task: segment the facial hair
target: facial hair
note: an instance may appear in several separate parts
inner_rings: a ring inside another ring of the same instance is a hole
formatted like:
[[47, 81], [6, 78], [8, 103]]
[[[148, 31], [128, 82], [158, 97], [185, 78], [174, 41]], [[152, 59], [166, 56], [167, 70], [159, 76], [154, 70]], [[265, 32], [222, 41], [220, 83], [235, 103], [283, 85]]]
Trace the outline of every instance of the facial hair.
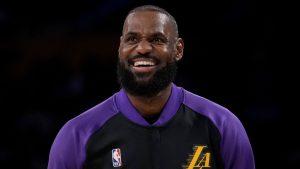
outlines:
[[118, 80], [121, 86], [121, 87], [125, 89], [125, 91], [134, 96], [138, 96], [151, 97], [156, 95], [161, 91], [164, 89], [175, 79], [177, 70], [177, 63], [174, 59], [173, 61], [169, 62], [164, 66], [156, 71], [153, 76], [149, 80], [145, 81], [137, 81], [135, 75], [129, 69], [125, 67], [124, 63], [118, 62], [117, 66], [117, 70]]

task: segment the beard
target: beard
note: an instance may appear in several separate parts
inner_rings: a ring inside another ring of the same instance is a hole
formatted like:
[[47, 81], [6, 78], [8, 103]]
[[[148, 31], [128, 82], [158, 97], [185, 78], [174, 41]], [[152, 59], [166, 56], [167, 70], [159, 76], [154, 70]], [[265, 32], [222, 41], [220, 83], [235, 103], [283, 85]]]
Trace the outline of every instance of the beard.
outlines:
[[136, 75], [128, 69], [126, 68], [124, 64], [119, 61], [118, 60], [117, 69], [118, 80], [120, 84], [125, 90], [125, 91], [134, 96], [139, 96], [150, 97], [154, 96], [167, 87], [175, 78], [177, 70], [177, 63], [175, 60], [171, 60], [173, 61], [169, 62], [163, 67], [157, 70], [148, 81], [137, 81], [136, 76], [140, 77], [147, 76], [147, 74], [142, 74]]

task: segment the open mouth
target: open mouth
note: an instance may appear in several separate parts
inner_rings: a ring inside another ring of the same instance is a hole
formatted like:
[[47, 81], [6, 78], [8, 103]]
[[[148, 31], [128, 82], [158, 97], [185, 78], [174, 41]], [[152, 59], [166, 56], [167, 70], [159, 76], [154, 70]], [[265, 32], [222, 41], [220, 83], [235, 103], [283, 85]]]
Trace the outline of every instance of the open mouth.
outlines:
[[130, 65], [134, 67], [148, 67], [155, 66], [159, 63], [158, 62], [156, 59], [152, 58], [145, 58], [139, 57], [141, 58], [130, 59], [129, 61], [129, 65]]
[[133, 64], [134, 67], [148, 67], [153, 66], [156, 64], [152, 61], [135, 61]]
[[129, 63], [134, 71], [139, 72], [145, 73], [148, 72], [152, 71], [156, 66], [158, 63], [158, 61], [152, 58], [135, 58], [137, 59], [133, 59], [129, 61]]

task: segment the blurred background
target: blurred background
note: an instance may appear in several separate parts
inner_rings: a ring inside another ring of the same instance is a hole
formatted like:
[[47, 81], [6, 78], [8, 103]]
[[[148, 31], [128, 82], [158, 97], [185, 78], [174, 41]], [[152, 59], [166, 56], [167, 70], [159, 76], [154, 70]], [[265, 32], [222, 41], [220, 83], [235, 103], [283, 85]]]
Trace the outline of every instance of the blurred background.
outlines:
[[248, 133], [254, 152], [258, 169], [275, 168], [294, 168], [300, 164], [300, 150], [298, 134], [297, 118], [292, 117], [299, 111], [291, 107], [296, 101], [289, 96], [297, 96], [292, 88], [296, 85], [288, 79], [294, 76], [294, 67], [286, 65], [291, 51], [290, 40], [292, 35], [288, 19], [291, 16], [287, 14], [288, 10], [284, 4], [269, 0], [236, 0], [192, 1], [124, 0], [87, 0], [83, 2], [51, 0], [40, 1], [30, 0], [18, 2], [13, 0], [8, 2], [0, 1], [0, 27], [1, 91], [0, 156], [1, 168], [43, 169], [47, 167], [48, 154], [52, 143], [58, 131], [67, 121], [93, 106], [101, 102], [119, 90], [116, 74], [117, 51], [123, 23], [128, 10], [138, 5], [147, 4], [159, 5], [171, 13], [177, 19], [180, 36], [185, 40], [184, 58], [180, 61], [176, 84], [229, 108], [235, 115], [239, 117]]

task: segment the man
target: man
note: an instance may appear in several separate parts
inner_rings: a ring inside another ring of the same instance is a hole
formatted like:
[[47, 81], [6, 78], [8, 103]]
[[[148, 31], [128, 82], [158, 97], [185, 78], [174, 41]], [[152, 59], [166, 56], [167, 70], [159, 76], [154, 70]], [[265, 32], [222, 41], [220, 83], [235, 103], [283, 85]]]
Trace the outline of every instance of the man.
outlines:
[[246, 133], [240, 121], [229, 111], [225, 108], [204, 98], [191, 93], [182, 88], [176, 86], [173, 82], [176, 73], [177, 63], [183, 56], [184, 43], [182, 39], [178, 37], [178, 31], [175, 19], [165, 10], [155, 6], [148, 5], [135, 8], [129, 12], [125, 20], [119, 48], [118, 76], [122, 89], [110, 98], [71, 120], [61, 129], [52, 146], [49, 160], [48, 169], [103, 169], [116, 168], [139, 169], [177, 169], [181, 168], [192, 169], [254, 169], [254, 159], [251, 146]]

